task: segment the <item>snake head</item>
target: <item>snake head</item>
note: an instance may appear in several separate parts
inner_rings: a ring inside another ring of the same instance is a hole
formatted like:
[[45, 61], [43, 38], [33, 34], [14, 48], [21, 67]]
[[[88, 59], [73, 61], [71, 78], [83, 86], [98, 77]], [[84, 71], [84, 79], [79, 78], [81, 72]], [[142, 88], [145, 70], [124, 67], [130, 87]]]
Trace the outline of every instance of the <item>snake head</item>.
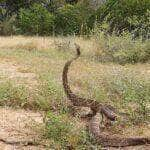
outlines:
[[78, 57], [79, 55], [80, 57], [81, 52], [80, 51], [80, 46], [79, 45], [75, 43], [74, 45], [75, 45]]

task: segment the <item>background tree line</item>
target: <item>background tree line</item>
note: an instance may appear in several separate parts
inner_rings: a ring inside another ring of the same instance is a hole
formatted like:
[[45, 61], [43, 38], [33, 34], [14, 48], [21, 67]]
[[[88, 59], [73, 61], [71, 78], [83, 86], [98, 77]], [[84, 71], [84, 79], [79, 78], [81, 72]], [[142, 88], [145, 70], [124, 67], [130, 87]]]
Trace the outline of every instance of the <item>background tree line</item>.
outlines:
[[97, 25], [101, 31], [102, 30], [110, 34], [114, 33], [120, 35], [122, 32], [127, 31], [133, 33], [137, 36], [141, 35], [146, 38], [149, 37], [150, 31], [150, 0], [101, 0], [101, 3], [96, 4], [95, 5], [96, 1], [90, 0], [32, 0], [0, 0], [0, 34], [3, 35], [19, 34], [30, 35], [50, 35], [55, 34], [68, 35], [72, 34], [81, 35], [89, 34]]

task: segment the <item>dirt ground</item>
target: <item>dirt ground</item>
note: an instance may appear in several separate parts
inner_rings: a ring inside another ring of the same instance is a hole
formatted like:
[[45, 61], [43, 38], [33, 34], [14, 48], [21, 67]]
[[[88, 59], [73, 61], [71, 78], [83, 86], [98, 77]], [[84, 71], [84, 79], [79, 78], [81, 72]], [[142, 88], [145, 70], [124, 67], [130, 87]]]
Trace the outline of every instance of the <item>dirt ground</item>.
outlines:
[[[15, 63], [16, 62], [11, 62], [10, 60], [4, 59], [6, 60], [1, 60], [0, 63], [0, 76], [6, 78], [7, 80], [11, 80], [16, 81], [16, 84], [22, 84], [26, 83], [26, 86], [30, 87], [30, 88], [35, 85], [37, 85], [36, 76], [34, 73], [27, 72], [27, 70], [25, 73], [25, 69], [24, 66], [20, 66]], [[0, 80], [0, 82], [2, 82], [5, 80]]]
[[[43, 116], [39, 112], [27, 111], [26, 111], [22, 109], [16, 109], [5, 107], [0, 107], [0, 150], [36, 150], [38, 149], [43, 150], [42, 146], [22, 146], [25, 144], [21, 144], [25, 142], [28, 143], [29, 141], [33, 142], [37, 142], [38, 141], [40, 137], [40, 133], [36, 131], [36, 127], [37, 128], [43, 124]], [[8, 80], [15, 80], [18, 84], [22, 84], [22, 82], [26, 81], [25, 83], [30, 87], [36, 84], [36, 75], [32, 73], [19, 72], [19, 66], [7, 60], [3, 61], [0, 61], [0, 71], [1, 77], [5, 78]], [[20, 145], [18, 144], [8, 144], [11, 143], [17, 143], [15, 142], [20, 142]], [[3, 82], [3, 80], [0, 81], [1, 82]]]
[[38, 141], [40, 137], [40, 135], [35, 129], [43, 123], [42, 114], [41, 114], [37, 112], [27, 111], [19, 109], [18, 110], [10, 108], [4, 107], [5, 108], [0, 108], [0, 130], [0, 150], [12, 150], [29, 149], [27, 150], [34, 149], [38, 149], [38, 147], [30, 146], [22, 146], [25, 144], [15, 144], [17, 145], [9, 144], [10, 142], [14, 143], [19, 141], [20, 143], [29, 142], [29, 141], [34, 142]]

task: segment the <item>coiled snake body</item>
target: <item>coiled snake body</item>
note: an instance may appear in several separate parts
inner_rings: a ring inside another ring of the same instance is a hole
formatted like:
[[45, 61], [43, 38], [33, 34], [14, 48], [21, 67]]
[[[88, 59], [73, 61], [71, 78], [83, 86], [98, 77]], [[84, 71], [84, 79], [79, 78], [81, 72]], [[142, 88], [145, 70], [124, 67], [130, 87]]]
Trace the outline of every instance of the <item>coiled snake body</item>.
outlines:
[[150, 144], [150, 138], [135, 137], [129, 138], [122, 138], [118, 136], [110, 136], [103, 134], [100, 128], [100, 120], [99, 115], [100, 113], [106, 116], [109, 120], [113, 121], [117, 118], [116, 117], [115, 113], [106, 106], [94, 100], [83, 98], [80, 97], [74, 94], [71, 89], [69, 85], [68, 80], [67, 73], [68, 75], [68, 70], [72, 62], [79, 58], [80, 54], [80, 48], [77, 44], [76, 46], [76, 53], [77, 51], [76, 57], [67, 62], [66, 63], [63, 69], [62, 79], [63, 83], [64, 90], [67, 97], [73, 104], [75, 106], [77, 106], [90, 107], [93, 112], [93, 115], [89, 123], [89, 130], [95, 138], [99, 144], [103, 145], [101, 146], [119, 147], [132, 146], [137, 145]]

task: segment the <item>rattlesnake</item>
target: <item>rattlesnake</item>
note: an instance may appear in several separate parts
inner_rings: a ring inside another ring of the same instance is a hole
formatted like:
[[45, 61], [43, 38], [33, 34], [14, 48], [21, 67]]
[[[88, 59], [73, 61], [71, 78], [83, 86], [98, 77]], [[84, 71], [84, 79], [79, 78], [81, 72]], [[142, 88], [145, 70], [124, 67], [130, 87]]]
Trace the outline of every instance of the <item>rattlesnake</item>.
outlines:
[[80, 97], [74, 94], [71, 89], [69, 85], [68, 80], [67, 73], [68, 75], [68, 70], [72, 62], [79, 58], [79, 57], [81, 54], [80, 49], [80, 45], [79, 47], [76, 43], [76, 51], [77, 53], [75, 57], [65, 63], [63, 70], [62, 78], [64, 90], [67, 97], [73, 104], [75, 106], [77, 106], [90, 107], [93, 112], [93, 115], [89, 123], [89, 130], [93, 135], [97, 141], [97, 142], [103, 146], [119, 147], [132, 146], [137, 145], [150, 144], [150, 138], [142, 138], [138, 137], [126, 138], [122, 138], [118, 136], [109, 136], [102, 133], [99, 126], [100, 126], [100, 121], [98, 115], [100, 113], [105, 115], [109, 120], [114, 121], [116, 118], [116, 114], [108, 107], [94, 100], [83, 98]]

